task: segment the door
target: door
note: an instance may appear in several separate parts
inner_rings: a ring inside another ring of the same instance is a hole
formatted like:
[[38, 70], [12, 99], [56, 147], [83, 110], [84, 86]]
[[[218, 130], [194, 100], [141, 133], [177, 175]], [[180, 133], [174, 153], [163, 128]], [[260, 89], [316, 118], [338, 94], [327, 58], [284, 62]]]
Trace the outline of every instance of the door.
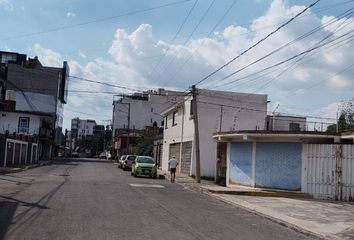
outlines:
[[226, 186], [226, 180], [227, 162], [227, 143], [222, 142], [218, 142], [217, 145], [217, 168], [216, 180], [217, 184], [224, 186]]

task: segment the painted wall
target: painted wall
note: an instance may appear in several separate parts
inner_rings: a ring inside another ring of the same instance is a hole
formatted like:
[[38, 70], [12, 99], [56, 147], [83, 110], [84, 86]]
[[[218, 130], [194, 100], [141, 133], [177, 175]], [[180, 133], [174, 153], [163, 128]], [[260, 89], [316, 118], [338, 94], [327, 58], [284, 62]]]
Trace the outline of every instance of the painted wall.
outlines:
[[284, 189], [295, 190], [301, 190], [301, 163], [302, 143], [272, 142], [257, 142], [256, 149], [256, 174], [255, 178], [256, 186], [260, 187]]
[[36, 115], [26, 114], [14, 112], [0, 112], [0, 133], [4, 133], [8, 130], [11, 135], [14, 132], [18, 133], [19, 116], [20, 117], [27, 117], [30, 119], [29, 122], [29, 133], [30, 135], [39, 133], [40, 123], [40, 116]]
[[[255, 145], [251, 142], [235, 142], [230, 144], [229, 180], [229, 184], [237, 184], [260, 187], [290, 190], [301, 190], [301, 176], [302, 160], [301, 156], [302, 152], [302, 143], [282, 142], [255, 142]], [[255, 160], [255, 165], [253, 165], [252, 161], [253, 157]], [[252, 174], [252, 169], [254, 169], [254, 177]], [[255, 152], [255, 156], [253, 156], [253, 152]]]
[[252, 172], [252, 142], [242, 142], [240, 143], [231, 143], [230, 152], [230, 156], [229, 175], [230, 179], [229, 182], [233, 184], [249, 185], [253, 185]]

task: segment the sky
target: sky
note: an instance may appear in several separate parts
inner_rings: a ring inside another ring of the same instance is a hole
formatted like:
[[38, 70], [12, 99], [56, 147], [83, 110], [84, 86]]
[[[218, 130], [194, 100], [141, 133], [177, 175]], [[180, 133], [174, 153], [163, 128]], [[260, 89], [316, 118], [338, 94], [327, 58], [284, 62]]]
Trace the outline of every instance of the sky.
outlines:
[[[100, 1], [88, 0], [0, 0], [0, 50], [22, 53], [30, 57], [37, 56], [44, 66], [62, 67], [63, 61], [68, 61], [70, 69], [68, 103], [64, 107], [64, 128], [70, 129], [71, 118], [94, 119], [99, 124], [107, 124], [112, 117], [112, 102], [115, 95], [158, 88], [185, 91], [194, 84], [199, 88], [240, 92], [267, 94], [269, 102], [268, 109], [269, 113], [289, 114], [305, 116], [319, 126], [320, 122], [330, 123], [335, 121], [341, 103], [354, 99], [354, 53], [353, 49], [354, 23], [353, 19], [354, 2], [347, 0], [148, 0], [104, 0]], [[313, 3], [313, 7], [305, 9]]]

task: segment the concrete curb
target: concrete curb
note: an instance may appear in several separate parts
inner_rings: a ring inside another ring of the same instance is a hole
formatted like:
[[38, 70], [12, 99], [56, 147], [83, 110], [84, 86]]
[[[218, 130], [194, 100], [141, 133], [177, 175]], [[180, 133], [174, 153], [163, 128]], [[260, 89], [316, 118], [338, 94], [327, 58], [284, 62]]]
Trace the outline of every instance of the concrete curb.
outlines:
[[0, 173], [5, 173], [3, 174], [11, 173], [15, 173], [23, 171], [23, 169], [21, 168], [0, 168]]
[[42, 166], [48, 165], [52, 163], [52, 161], [42, 161], [40, 162], [36, 163], [38, 164], [27, 165], [23, 167], [9, 168], [0, 168], [0, 173], [6, 174], [11, 173], [16, 173], [24, 171], [30, 169]]
[[284, 192], [272, 191], [261, 191], [233, 190], [217, 190], [209, 189], [206, 187], [201, 186], [201, 188], [203, 188], [213, 194], [221, 194], [240, 195], [252, 196], [269, 197], [274, 197], [293, 198], [303, 198], [308, 199], [312, 198], [312, 196], [308, 194], [302, 193]]

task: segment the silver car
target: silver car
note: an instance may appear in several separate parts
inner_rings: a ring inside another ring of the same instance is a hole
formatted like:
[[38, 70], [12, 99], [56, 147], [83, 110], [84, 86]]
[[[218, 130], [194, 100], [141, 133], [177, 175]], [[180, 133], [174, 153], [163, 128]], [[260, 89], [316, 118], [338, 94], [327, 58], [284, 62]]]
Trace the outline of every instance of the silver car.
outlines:
[[119, 158], [118, 163], [118, 168], [122, 168], [123, 164], [124, 160], [125, 162], [126, 156], [127, 155], [123, 155]]
[[135, 160], [137, 156], [135, 155], [127, 155], [125, 160], [123, 161], [122, 168], [124, 170], [131, 169], [132, 165], [132, 164]]

